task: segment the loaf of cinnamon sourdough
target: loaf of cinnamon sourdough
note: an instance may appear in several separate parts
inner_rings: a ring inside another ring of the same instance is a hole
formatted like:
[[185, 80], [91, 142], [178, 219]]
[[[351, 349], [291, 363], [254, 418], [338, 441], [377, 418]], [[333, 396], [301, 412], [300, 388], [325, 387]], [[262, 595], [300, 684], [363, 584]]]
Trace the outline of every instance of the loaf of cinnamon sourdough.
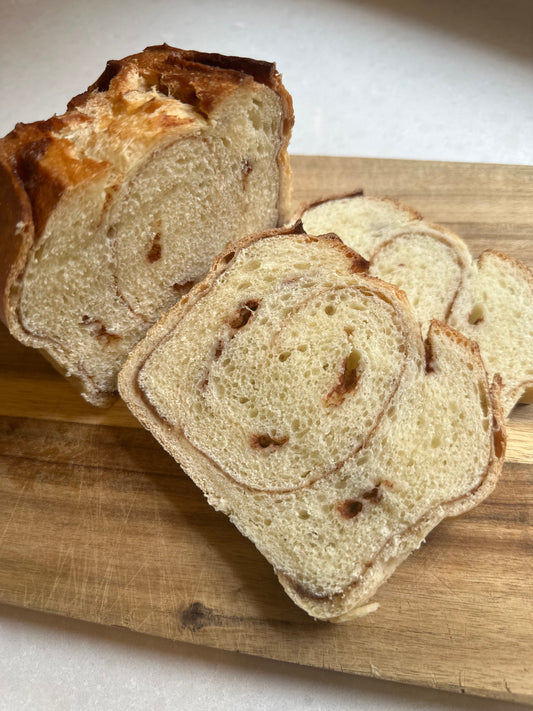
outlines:
[[283, 587], [294, 601], [315, 618], [341, 621], [376, 608], [370, 600], [380, 585], [444, 517], [466, 512], [490, 493], [501, 469], [506, 444], [499, 401], [499, 378], [490, 385], [476, 344], [443, 323], [432, 321], [424, 343], [417, 320], [402, 290], [367, 274], [367, 262], [333, 235], [314, 237], [292, 228], [251, 236], [228, 248], [216, 259], [207, 277], [195, 287], [151, 329], [130, 355], [119, 376], [119, 392], [134, 415], [180, 463], [215, 508], [225, 512], [245, 536], [249, 537], [273, 566]]
[[370, 261], [370, 273], [390, 282], [405, 290], [425, 333], [432, 318], [441, 319], [478, 343], [489, 375], [500, 374], [502, 378], [502, 405], [506, 416], [518, 401], [533, 403], [533, 273], [525, 264], [496, 250], [486, 250], [477, 261], [473, 260], [465, 243], [455, 234], [442, 226], [427, 224], [419, 213], [393, 200], [366, 197], [359, 193], [313, 204], [301, 214], [305, 230], [314, 235], [333, 230], [348, 245]]
[[178, 50], [164, 44], [109, 64], [89, 90], [71, 101], [65, 114], [31, 124], [20, 124], [0, 142], [0, 315], [14, 336], [25, 344], [40, 349], [64, 372], [78, 382], [86, 399], [96, 405], [107, 405], [116, 390], [116, 376], [129, 351], [160, 315], [206, 273], [215, 255], [231, 241], [256, 231], [274, 227], [288, 219], [290, 176], [287, 147], [293, 122], [292, 102], [273, 64], [248, 59]]

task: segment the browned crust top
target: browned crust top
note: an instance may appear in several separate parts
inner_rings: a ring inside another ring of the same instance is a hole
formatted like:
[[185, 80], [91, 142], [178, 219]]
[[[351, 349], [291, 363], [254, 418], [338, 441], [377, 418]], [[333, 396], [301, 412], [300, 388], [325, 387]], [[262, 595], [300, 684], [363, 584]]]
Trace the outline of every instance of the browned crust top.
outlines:
[[[225, 82], [229, 84], [237, 84], [249, 77], [278, 91], [280, 84], [280, 76], [274, 63], [246, 58], [174, 48], [166, 44], [149, 46], [142, 52], [128, 56], [122, 59], [108, 61], [104, 71], [87, 91], [73, 98], [69, 104], [69, 108], [76, 107], [84, 100], [88, 92], [109, 90], [112, 81], [125, 69], [134, 64], [142, 76], [159, 89], [181, 100], [201, 107], [201, 111], [208, 110], [212, 101], [216, 100]], [[183, 74], [191, 79], [187, 82], [183, 82]]]

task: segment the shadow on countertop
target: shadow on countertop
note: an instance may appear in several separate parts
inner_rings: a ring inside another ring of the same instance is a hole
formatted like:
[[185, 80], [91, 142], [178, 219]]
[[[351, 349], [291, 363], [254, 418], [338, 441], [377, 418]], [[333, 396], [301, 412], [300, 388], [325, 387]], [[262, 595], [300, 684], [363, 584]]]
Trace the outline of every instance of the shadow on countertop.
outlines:
[[391, 14], [402, 20], [425, 24], [441, 31], [455, 34], [466, 40], [482, 45], [488, 45], [492, 48], [533, 62], [533, 3], [529, 0], [453, 0], [444, 3], [437, 0], [404, 0], [400, 3], [396, 0], [348, 0], [356, 5], [367, 6], [369, 10]]

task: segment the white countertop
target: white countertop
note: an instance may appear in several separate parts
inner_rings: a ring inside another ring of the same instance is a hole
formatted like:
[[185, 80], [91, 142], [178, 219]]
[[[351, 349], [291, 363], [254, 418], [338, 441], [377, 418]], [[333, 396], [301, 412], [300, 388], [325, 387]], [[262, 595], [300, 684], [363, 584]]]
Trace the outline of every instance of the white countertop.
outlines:
[[[2, 0], [0, 7], [0, 136], [8, 132], [17, 121], [34, 121], [62, 112], [69, 98], [85, 89], [102, 71], [107, 59], [118, 58], [163, 41], [178, 47], [275, 60], [294, 101], [296, 122], [290, 151], [296, 154], [343, 155], [523, 164], [533, 163], [533, 5], [527, 0], [490, 1], [386, 0], [273, 0], [269, 2], [206, 0], [188, 1], [134, 0], [112, 3], [107, 0]], [[37, 709], [165, 709], [255, 711], [266, 709], [371, 709], [375, 710], [454, 709], [507, 710], [517, 706], [302, 667], [153, 638], [129, 632], [0, 605], [0, 710]]]

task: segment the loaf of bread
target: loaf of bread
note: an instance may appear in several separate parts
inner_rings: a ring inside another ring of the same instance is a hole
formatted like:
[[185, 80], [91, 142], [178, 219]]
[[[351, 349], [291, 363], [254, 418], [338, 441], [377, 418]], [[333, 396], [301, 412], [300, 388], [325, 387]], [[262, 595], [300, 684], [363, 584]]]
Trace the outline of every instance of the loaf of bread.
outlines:
[[533, 274], [525, 264], [495, 250], [485, 251], [477, 261], [473, 260], [465, 243], [451, 231], [441, 226], [427, 224], [417, 212], [392, 200], [371, 198], [358, 194], [326, 200], [312, 205], [300, 213], [306, 231], [312, 234], [334, 231], [348, 245], [370, 261], [370, 273], [398, 286], [406, 292], [425, 333], [432, 318], [443, 320], [478, 343], [490, 378], [497, 372], [502, 376], [502, 407], [507, 416], [518, 401], [533, 403]]
[[375, 608], [370, 600], [380, 585], [444, 517], [462, 513], [477, 504], [492, 490], [503, 464], [505, 441], [499, 398], [499, 378], [490, 385], [476, 344], [443, 323], [432, 321], [424, 344], [417, 321], [403, 291], [367, 274], [367, 262], [332, 235], [313, 237], [294, 227], [244, 238], [217, 257], [209, 274], [154, 326], [132, 352], [119, 376], [119, 391], [131, 411], [185, 469], [215, 508], [224, 511], [270, 562], [290, 597], [313, 617], [341, 621]]
[[41, 349], [63, 372], [79, 383], [85, 398], [95, 405], [108, 405], [116, 389], [117, 373], [132, 347], [163, 312], [208, 271], [214, 256], [231, 241], [255, 231], [271, 228], [287, 221], [290, 197], [290, 174], [287, 147], [293, 122], [292, 102], [273, 64], [241, 58], [179, 50], [163, 45], [109, 64], [89, 90], [71, 101], [65, 114], [32, 124], [20, 124], [0, 142], [0, 315], [14, 336], [24, 344]]

